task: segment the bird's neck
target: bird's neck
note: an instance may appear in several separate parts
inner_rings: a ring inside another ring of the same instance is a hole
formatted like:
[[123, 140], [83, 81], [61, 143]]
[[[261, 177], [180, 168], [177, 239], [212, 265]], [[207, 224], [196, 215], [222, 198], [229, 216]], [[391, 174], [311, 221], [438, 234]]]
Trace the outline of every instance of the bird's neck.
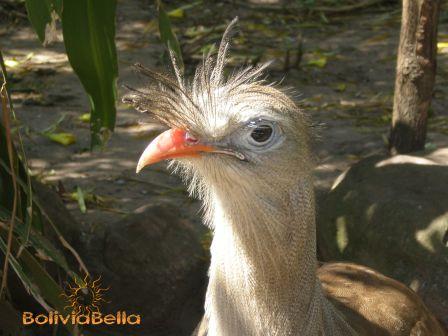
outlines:
[[260, 190], [238, 188], [232, 191], [223, 189], [213, 191], [208, 209], [215, 232], [211, 250], [212, 257], [206, 303], [206, 313], [209, 319], [209, 335], [317, 335], [325, 318], [325, 301], [316, 273], [317, 264], [316, 247], [314, 195], [311, 181], [305, 179], [298, 182], [294, 189], [284, 193], [276, 192], [268, 186]]

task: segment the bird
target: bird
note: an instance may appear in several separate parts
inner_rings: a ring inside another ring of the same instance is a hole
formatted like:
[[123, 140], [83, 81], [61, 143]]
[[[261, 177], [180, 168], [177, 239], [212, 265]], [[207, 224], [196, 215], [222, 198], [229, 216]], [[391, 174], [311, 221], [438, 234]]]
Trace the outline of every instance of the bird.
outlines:
[[137, 162], [137, 173], [147, 166], [163, 160], [169, 160], [168, 168], [183, 179], [191, 196], [202, 201], [203, 221], [214, 233], [210, 249], [211, 257], [203, 318], [196, 331], [197, 335], [220, 336], [256, 336], [380, 335], [447, 335], [440, 324], [415, 293], [404, 285], [369, 268], [351, 263], [337, 263], [319, 264], [316, 253], [316, 232], [313, 181], [314, 156], [312, 152], [313, 128], [310, 119], [287, 90], [266, 81], [264, 73], [268, 64], [249, 66], [228, 73], [225, 69], [231, 38], [237, 19], [233, 19], [225, 31], [216, 53], [205, 55], [191, 79], [185, 78], [179, 67], [175, 54], [171, 52], [172, 70], [169, 74], [149, 69], [140, 64], [135, 65], [137, 71], [148, 77], [149, 84], [142, 88], [129, 88], [122, 100], [139, 111], [147, 113], [168, 129], [149, 142]]

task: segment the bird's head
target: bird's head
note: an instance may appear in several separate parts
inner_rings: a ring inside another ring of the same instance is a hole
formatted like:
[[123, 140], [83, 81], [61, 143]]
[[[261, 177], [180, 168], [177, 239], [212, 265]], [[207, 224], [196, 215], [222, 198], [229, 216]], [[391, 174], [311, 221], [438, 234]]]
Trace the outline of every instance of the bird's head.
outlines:
[[[255, 188], [258, 182], [274, 185], [295, 183], [300, 176], [309, 175], [312, 167], [309, 145], [309, 125], [307, 119], [290, 97], [272, 85], [268, 85], [260, 78], [265, 67], [249, 67], [227, 76], [223, 75], [229, 41], [228, 37], [232, 23], [225, 33], [216, 57], [207, 56], [197, 69], [192, 80], [188, 82], [182, 78], [174, 61], [175, 74], [171, 76], [155, 72], [140, 65], [135, 65], [138, 70], [152, 79], [156, 83], [142, 90], [131, 89], [130, 93], [123, 98], [123, 102], [131, 104], [139, 111], [148, 113], [169, 128], [153, 140], [146, 148], [140, 158], [137, 167], [137, 173], [146, 166], [170, 158], [182, 174], [195, 182], [205, 181], [207, 186], [223, 187], [230, 186], [235, 191], [235, 187], [247, 185]], [[192, 183], [193, 188], [202, 187], [202, 183]]]

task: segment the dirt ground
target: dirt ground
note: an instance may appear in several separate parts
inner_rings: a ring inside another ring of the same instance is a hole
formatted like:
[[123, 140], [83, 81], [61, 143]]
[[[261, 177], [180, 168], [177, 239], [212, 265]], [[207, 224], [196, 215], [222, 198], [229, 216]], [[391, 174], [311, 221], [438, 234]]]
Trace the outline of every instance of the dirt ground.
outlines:
[[[253, 62], [271, 60], [275, 61], [269, 72], [269, 79], [279, 81], [299, 92], [301, 104], [319, 127], [319, 140], [316, 144], [317, 164], [316, 171], [316, 185], [319, 191], [327, 191], [335, 178], [352, 163], [373, 153], [384, 152], [391, 117], [395, 65], [401, 12], [398, 5], [379, 6], [341, 16], [313, 17], [299, 19], [293, 15], [260, 10], [229, 2], [222, 2], [215, 5], [209, 3], [201, 4], [183, 10], [179, 18], [172, 17], [172, 21], [185, 51], [186, 69], [191, 72], [202, 51], [213, 42], [217, 42], [225, 24], [237, 14], [240, 18], [240, 27], [235, 39], [235, 53], [231, 55], [231, 65], [238, 65], [245, 61]], [[107, 147], [101, 152], [89, 152], [89, 125], [78, 118], [90, 109], [81, 84], [71, 69], [64, 51], [63, 43], [59, 41], [45, 48], [41, 46], [26, 20], [22, 19], [15, 23], [0, 19], [0, 43], [7, 60], [17, 61], [9, 69], [19, 128], [24, 136], [26, 153], [32, 173], [39, 179], [68, 195], [78, 187], [97, 196], [87, 207], [87, 213], [82, 213], [76, 201], [67, 196], [67, 207], [88, 233], [92, 234], [105, 223], [114, 221], [149, 203], [183, 194], [184, 190], [179, 180], [164, 169], [166, 164], [160, 163], [136, 176], [135, 168], [138, 157], [159, 128], [119, 101], [116, 130]], [[120, 71], [118, 91], [120, 97], [125, 91], [121, 84], [139, 85], [130, 65], [136, 61], [148, 66], [161, 66], [163, 49], [158, 39], [153, 22], [156, 13], [152, 2], [145, 0], [118, 1], [117, 42]], [[428, 150], [448, 145], [448, 49], [439, 53], [437, 79], [428, 134]], [[41, 132], [63, 117], [58, 129], [75, 134], [77, 142], [69, 146], [63, 146], [44, 137]], [[440, 40], [448, 40], [448, 18], [442, 14], [439, 30]], [[301, 45], [303, 56], [298, 67], [294, 64]], [[180, 7], [180, 2], [171, 2], [166, 4], [169, 10]], [[287, 54], [291, 60], [285, 66]], [[215, 25], [217, 30], [206, 31]]]

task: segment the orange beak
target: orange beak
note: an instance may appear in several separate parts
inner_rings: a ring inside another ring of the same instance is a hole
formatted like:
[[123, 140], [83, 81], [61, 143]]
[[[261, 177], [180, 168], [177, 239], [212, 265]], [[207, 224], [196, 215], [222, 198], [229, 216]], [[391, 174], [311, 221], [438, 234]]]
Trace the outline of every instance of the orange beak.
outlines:
[[166, 159], [171, 159], [181, 157], [197, 157], [202, 152], [211, 152], [215, 151], [215, 148], [211, 146], [202, 144], [196, 139], [190, 136], [186, 131], [179, 129], [170, 129], [160, 134], [146, 147], [139, 160], [137, 165], [136, 172], [139, 173], [144, 167]]

